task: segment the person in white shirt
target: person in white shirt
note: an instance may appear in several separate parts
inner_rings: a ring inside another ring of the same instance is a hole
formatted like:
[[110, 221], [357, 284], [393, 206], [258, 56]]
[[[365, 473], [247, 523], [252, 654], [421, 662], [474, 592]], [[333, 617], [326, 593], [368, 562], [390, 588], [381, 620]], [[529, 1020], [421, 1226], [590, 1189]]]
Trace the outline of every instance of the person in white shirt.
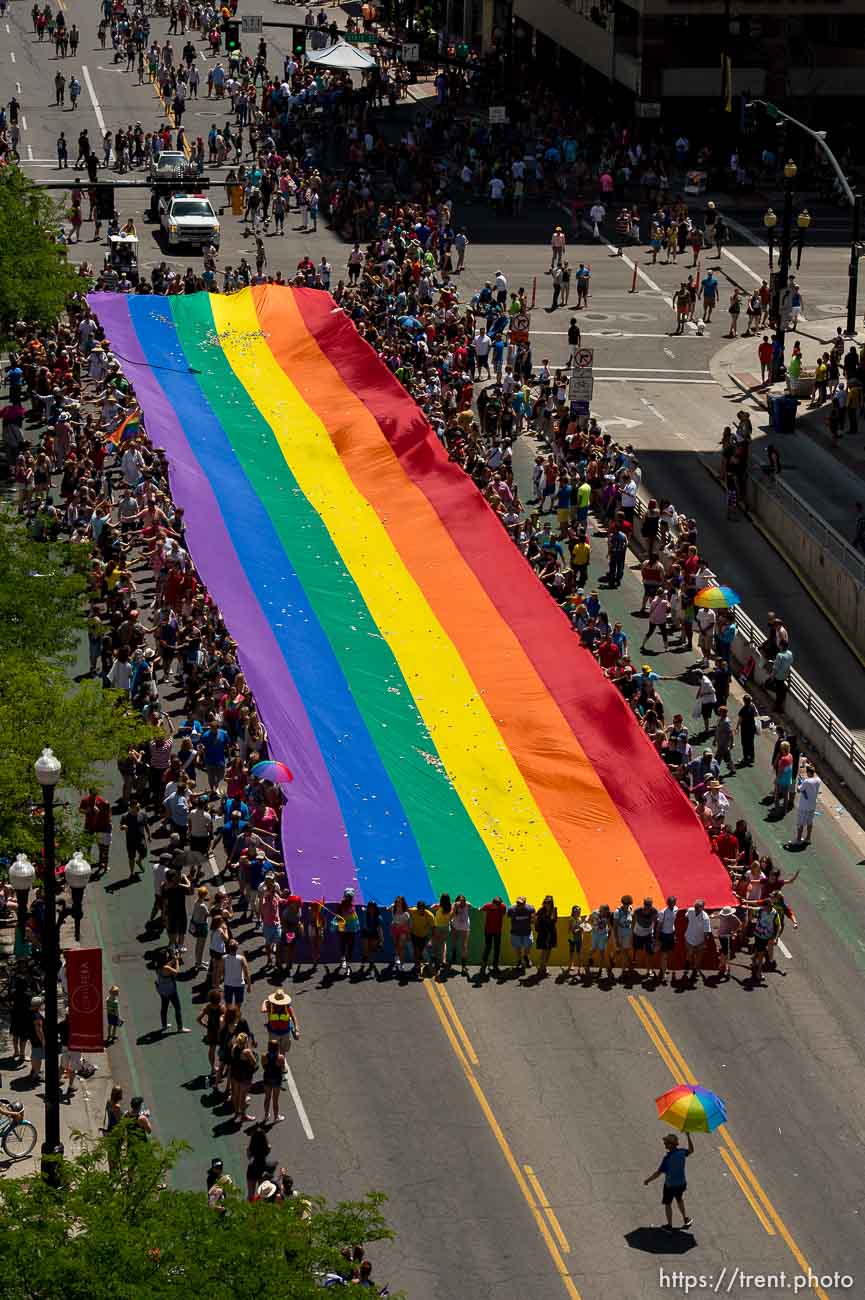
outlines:
[[797, 826], [796, 843], [810, 844], [814, 818], [822, 782], [816, 775], [814, 765], [809, 762], [805, 762], [805, 775], [798, 780], [797, 787], [799, 797], [797, 811]]
[[591, 208], [589, 213], [590, 221], [592, 222], [594, 238], [600, 240], [601, 236], [600, 227], [606, 216], [606, 210], [604, 206], [599, 200]]
[[666, 984], [667, 966], [670, 952], [674, 949], [676, 940], [676, 919], [679, 912], [676, 896], [669, 896], [666, 901], [666, 907], [660, 911], [656, 921], [660, 953], [659, 963], [660, 983]]
[[685, 947], [685, 964], [683, 980], [687, 977], [690, 968], [692, 982], [696, 984], [697, 974], [702, 969], [703, 955], [706, 940], [712, 927], [703, 900], [698, 899], [686, 914]]
[[490, 182], [489, 189], [489, 195], [494, 207], [498, 208], [502, 201], [504, 190], [504, 183], [500, 177], [493, 177]]

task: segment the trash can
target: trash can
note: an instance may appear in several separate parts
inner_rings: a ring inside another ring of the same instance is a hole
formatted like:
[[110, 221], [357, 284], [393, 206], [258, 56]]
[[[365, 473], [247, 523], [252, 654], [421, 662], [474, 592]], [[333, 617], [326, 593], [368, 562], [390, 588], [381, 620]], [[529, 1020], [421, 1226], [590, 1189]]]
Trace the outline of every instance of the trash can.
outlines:
[[768, 405], [771, 430], [775, 432], [785, 434], [793, 434], [795, 430], [795, 423], [798, 405], [797, 398], [786, 395], [774, 395], [769, 398]]

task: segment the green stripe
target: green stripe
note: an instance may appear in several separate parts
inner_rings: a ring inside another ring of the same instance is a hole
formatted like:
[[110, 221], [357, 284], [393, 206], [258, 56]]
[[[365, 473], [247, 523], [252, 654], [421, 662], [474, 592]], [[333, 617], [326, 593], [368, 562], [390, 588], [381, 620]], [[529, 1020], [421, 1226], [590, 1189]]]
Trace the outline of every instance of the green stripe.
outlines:
[[494, 862], [446, 774], [446, 770], [397, 661], [380, 632], [323, 521], [302, 492], [269, 427], [214, 340], [215, 327], [207, 294], [169, 297], [180, 343], [191, 366], [201, 369], [197, 382], [224, 430], [242, 469], [265, 509], [344, 674], [361, 715], [410, 824], [436, 892], [462, 890], [478, 903], [504, 890]]

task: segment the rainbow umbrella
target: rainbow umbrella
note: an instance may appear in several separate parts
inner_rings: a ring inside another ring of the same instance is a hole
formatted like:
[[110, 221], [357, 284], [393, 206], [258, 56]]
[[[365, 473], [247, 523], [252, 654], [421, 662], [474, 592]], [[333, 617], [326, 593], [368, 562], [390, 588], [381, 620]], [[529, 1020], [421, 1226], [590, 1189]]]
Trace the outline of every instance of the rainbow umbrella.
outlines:
[[715, 609], [727, 609], [738, 605], [742, 602], [740, 597], [731, 587], [720, 585], [722, 586], [708, 586], [699, 590], [694, 599], [694, 604], [699, 607]]
[[726, 1122], [727, 1118], [725, 1103], [715, 1094], [699, 1085], [681, 1084], [656, 1099], [657, 1115], [662, 1121], [683, 1132], [710, 1132]]
[[255, 764], [251, 770], [251, 775], [257, 779], [270, 781], [276, 784], [287, 784], [293, 781], [293, 774], [286, 764], [275, 760], [264, 760]]

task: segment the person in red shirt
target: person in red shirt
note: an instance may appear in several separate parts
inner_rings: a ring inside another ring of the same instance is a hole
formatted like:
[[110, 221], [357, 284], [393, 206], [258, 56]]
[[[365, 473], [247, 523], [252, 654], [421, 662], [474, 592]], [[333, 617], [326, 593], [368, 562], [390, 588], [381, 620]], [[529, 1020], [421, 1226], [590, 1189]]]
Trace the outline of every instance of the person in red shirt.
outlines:
[[91, 787], [87, 795], [80, 802], [79, 809], [84, 815], [85, 830], [95, 837], [99, 850], [99, 869], [103, 872], [107, 870], [112, 833], [111, 805], [99, 795], [95, 788]]
[[730, 872], [735, 870], [738, 864], [739, 852], [739, 843], [737, 837], [726, 823], [713, 841], [713, 847], [715, 852]]
[[767, 335], [764, 335], [762, 340], [758, 347], [758, 357], [761, 368], [761, 380], [765, 384], [771, 366], [773, 351], [773, 346]]
[[506, 911], [505, 905], [500, 897], [496, 896], [492, 901], [484, 904], [480, 910], [484, 913], [484, 946], [480, 971], [481, 976], [485, 975], [487, 965], [491, 951], [493, 958], [492, 972], [498, 975], [503, 922]]
[[608, 672], [616, 667], [620, 658], [620, 654], [619, 647], [612, 641], [609, 633], [607, 633], [600, 642], [597, 648], [596, 654], [599, 661], [604, 670]]

